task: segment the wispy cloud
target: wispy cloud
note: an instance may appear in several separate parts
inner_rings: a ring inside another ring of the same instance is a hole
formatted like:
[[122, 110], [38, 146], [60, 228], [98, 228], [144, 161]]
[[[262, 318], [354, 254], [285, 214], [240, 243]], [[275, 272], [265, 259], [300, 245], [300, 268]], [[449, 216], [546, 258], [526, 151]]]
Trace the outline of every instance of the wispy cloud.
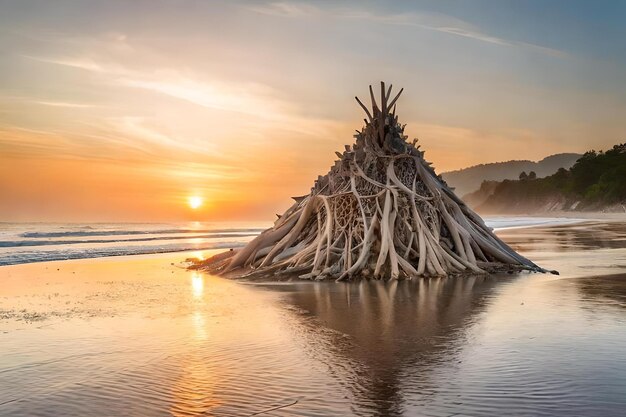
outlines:
[[45, 106], [57, 107], [74, 108], [90, 108], [101, 107], [95, 104], [53, 100], [42, 98], [37, 98], [25, 96], [5, 95], [0, 95], [0, 101], [10, 102], [14, 103], [17, 102], [28, 104], [35, 104]]
[[65, 58], [54, 58], [38, 57], [27, 55], [22, 55], [22, 57], [32, 60], [47, 63], [81, 69], [96, 72], [103, 72], [105, 69], [91, 60], [87, 59]]
[[247, 82], [228, 81], [223, 79], [218, 81], [206, 76], [195, 76], [187, 71], [182, 71], [172, 68], [153, 68], [149, 70], [132, 68], [111, 60], [99, 60], [79, 56], [73, 57], [44, 57], [26, 56], [26, 58], [48, 64], [63, 66], [91, 72], [99, 76], [102, 83], [111, 86], [132, 88], [187, 102], [206, 109], [227, 112], [246, 117], [239, 120], [240, 125], [256, 126], [257, 131], [274, 131], [278, 130], [300, 134], [327, 137], [330, 130], [336, 129], [339, 123], [335, 121], [316, 118], [301, 112], [299, 104], [285, 98], [280, 92], [266, 84]]
[[196, 145], [197, 141], [192, 141], [187, 138], [181, 138], [178, 134], [165, 132], [157, 127], [153, 126], [154, 122], [144, 117], [130, 116], [113, 118], [108, 121], [113, 133], [123, 137], [126, 142], [140, 145], [145, 152], [163, 154], [163, 151], [172, 150], [184, 151], [192, 154], [210, 156], [214, 157], [221, 156], [211, 144]]
[[240, 113], [268, 119], [274, 118], [286, 112], [286, 104], [273, 97], [274, 92], [268, 87], [254, 84], [236, 85], [227, 85], [223, 83], [214, 83], [199, 81], [171, 73], [168, 75], [160, 76], [156, 79], [136, 77], [119, 78], [119, 83], [125, 86], [147, 90], [189, 102], [207, 108]]
[[[244, 83], [208, 81], [181, 74], [176, 69], [156, 68], [148, 72], [129, 68], [115, 62], [102, 62], [83, 57], [67, 57], [61, 58], [28, 56], [24, 57], [35, 61], [93, 72], [106, 77], [105, 81], [111, 84], [144, 90], [182, 100], [207, 108], [247, 114], [264, 119], [280, 119], [286, 114], [293, 111], [292, 105], [278, 98], [275, 90], [266, 85], [248, 82]], [[42, 101], [38, 104], [59, 105], [63, 104], [49, 101]]]
[[429, 13], [409, 12], [393, 14], [363, 10], [357, 10], [341, 8], [323, 8], [304, 3], [288, 2], [274, 2], [248, 7], [248, 9], [257, 13], [288, 18], [307, 18], [319, 17], [350, 20], [359, 20], [399, 26], [410, 26], [475, 40], [496, 45], [527, 48], [545, 54], [556, 57], [566, 56], [565, 52], [551, 48], [530, 43], [507, 39], [486, 33], [478, 27], [460, 19], [439, 13]]
[[37, 104], [54, 107], [77, 108], [92, 108], [96, 106], [94, 105], [89, 104], [73, 103], [69, 102], [47, 101], [39, 101], [35, 100], [34, 103]]
[[43, 156], [51, 154], [60, 155], [65, 155], [72, 146], [71, 142], [65, 137], [53, 131], [18, 127], [14, 126], [0, 126], [0, 149], [2, 154], [7, 155]]
[[288, 2], [273, 2], [268, 4], [249, 6], [248, 9], [262, 14], [275, 16], [294, 17], [309, 16], [318, 14], [322, 11], [316, 7], [308, 4]]

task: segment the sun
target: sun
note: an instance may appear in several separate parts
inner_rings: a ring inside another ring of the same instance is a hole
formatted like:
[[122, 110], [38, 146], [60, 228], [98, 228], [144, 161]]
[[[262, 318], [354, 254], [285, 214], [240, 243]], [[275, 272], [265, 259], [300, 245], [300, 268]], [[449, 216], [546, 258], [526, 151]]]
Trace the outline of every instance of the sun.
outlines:
[[188, 204], [191, 209], [198, 209], [203, 204], [203, 200], [202, 197], [198, 196], [192, 196], [188, 198]]

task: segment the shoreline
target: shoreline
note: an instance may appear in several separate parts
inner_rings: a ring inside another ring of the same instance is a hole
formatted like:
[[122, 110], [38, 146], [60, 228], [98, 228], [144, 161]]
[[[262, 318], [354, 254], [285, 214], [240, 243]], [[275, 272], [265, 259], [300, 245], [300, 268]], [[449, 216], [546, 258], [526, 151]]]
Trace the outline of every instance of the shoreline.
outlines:
[[[569, 216], [563, 215], [548, 217], [540, 215], [500, 216], [483, 217], [483, 219], [496, 233], [507, 230], [559, 226], [589, 222], [626, 222], [626, 215], [618, 213], [588, 213], [584, 216]], [[199, 248], [179, 250], [159, 250], [142, 253], [133, 254], [125, 253], [117, 254], [113, 253], [104, 255], [96, 256], [75, 257], [63, 259], [45, 260], [31, 260], [0, 265], [0, 270], [5, 267], [18, 265], [55, 263], [71, 261], [133, 257], [140, 257], [153, 256], [157, 257], [169, 254], [203, 253], [209, 256], [226, 252], [230, 249], [237, 249], [245, 246], [245, 242], [240, 245], [204, 248]]]
[[592, 219], [601, 221], [604, 220], [622, 220], [626, 221], [626, 212], [591, 212], [561, 211], [547, 211], [549, 212], [533, 213], [528, 213], [510, 214], [504, 213], [500, 214], [496, 213], [483, 213], [477, 212], [482, 218], [497, 217], [518, 217], [541, 218], [553, 218]]
[[[539, 274], [546, 280], [555, 280], [592, 276], [599, 277], [626, 274], [626, 221], [617, 220], [577, 219], [580, 221], [557, 224], [540, 224], [503, 228], [498, 231], [499, 237], [521, 254], [547, 270], [556, 270], [561, 275]], [[0, 297], [0, 322], [8, 318], [6, 304], [14, 296], [33, 286], [49, 292], [51, 284], [56, 284], [58, 279], [67, 284], [84, 278], [86, 282], [76, 281], [79, 286], [87, 282], [101, 282], [103, 271], [111, 269], [117, 271], [110, 277], [114, 282], [117, 276], [135, 275], [135, 280], [144, 281], [150, 279], [137, 272], [147, 268], [164, 272], [172, 277], [194, 275], [236, 283], [250, 283], [259, 284], [286, 281], [272, 277], [242, 280], [214, 276], [202, 270], [189, 269], [187, 259], [204, 260], [224, 252], [222, 248], [207, 250], [182, 251], [132, 255], [126, 255], [26, 263], [0, 267], [0, 282], [3, 286], [3, 301]], [[524, 271], [512, 274], [495, 272], [484, 276], [494, 278], [527, 275]], [[300, 279], [288, 279], [293, 283], [311, 283], [312, 281]], [[348, 283], [357, 285], [361, 282], [376, 282], [380, 280], [357, 280]], [[455, 279], [459, 276], [452, 275], [446, 278]], [[438, 278], [425, 278], [426, 281]], [[402, 280], [419, 282], [421, 280]]]
[[[191, 259], [205, 260], [213, 256], [226, 252], [231, 248], [216, 248], [214, 249], [203, 249], [135, 254], [128, 254], [81, 258], [19, 263], [0, 266], [0, 279], [2, 272], [10, 269], [31, 266], [41, 266], [47, 270], [59, 269], [63, 265], [83, 265], [93, 263], [122, 262], [135, 260], [140, 261], [155, 261], [164, 260], [170, 266], [183, 270], [187, 270], [186, 260]], [[609, 218], [605, 219], [593, 218], [570, 218], [573, 221], [525, 224], [517, 226], [508, 226], [495, 228], [495, 232], [508, 244], [516, 248], [516, 240], [519, 235], [525, 236], [532, 232], [536, 231], [538, 235], [542, 235], [549, 238], [551, 229], [560, 230], [564, 228], [579, 228], [586, 229], [594, 225], [626, 224], [626, 218]], [[533, 254], [523, 253], [534, 261], [533, 256], [541, 258], [541, 254], [531, 253]], [[207, 274], [201, 269], [197, 271]], [[563, 218], [553, 218], [557, 220]]]

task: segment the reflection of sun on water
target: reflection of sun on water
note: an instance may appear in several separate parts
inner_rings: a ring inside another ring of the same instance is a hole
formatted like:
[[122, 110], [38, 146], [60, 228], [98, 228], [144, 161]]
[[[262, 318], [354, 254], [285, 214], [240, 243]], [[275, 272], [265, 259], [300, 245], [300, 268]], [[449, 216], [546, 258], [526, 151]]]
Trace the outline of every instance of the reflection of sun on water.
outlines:
[[203, 341], [207, 339], [207, 331], [205, 318], [203, 313], [199, 311], [195, 311], [191, 317], [195, 334], [195, 339], [199, 341]]
[[[216, 385], [225, 378], [219, 373], [220, 368], [212, 364], [205, 348], [209, 333], [207, 327], [211, 325], [206, 319], [200, 305], [197, 310], [190, 315], [192, 330], [190, 342], [196, 341], [188, 346], [194, 346], [185, 355], [177, 355], [177, 362], [178, 378], [174, 380], [171, 391], [172, 395], [172, 403], [169, 411], [173, 417], [182, 417], [206, 415], [213, 415], [210, 411], [224, 404], [216, 394]], [[192, 286], [194, 297], [198, 288], [203, 289], [202, 276], [192, 277]]]
[[195, 333], [195, 338], [198, 340], [204, 340], [207, 338], [205, 318], [204, 317], [204, 305], [203, 301], [204, 291], [204, 276], [200, 273], [196, 272], [192, 272], [191, 277], [191, 290], [193, 298], [200, 301], [200, 303], [194, 303], [194, 311], [191, 317]]
[[191, 276], [191, 283], [192, 293], [194, 298], [201, 298], [203, 294], [204, 290], [204, 280], [203, 276], [199, 273], [197, 272], [193, 272]]

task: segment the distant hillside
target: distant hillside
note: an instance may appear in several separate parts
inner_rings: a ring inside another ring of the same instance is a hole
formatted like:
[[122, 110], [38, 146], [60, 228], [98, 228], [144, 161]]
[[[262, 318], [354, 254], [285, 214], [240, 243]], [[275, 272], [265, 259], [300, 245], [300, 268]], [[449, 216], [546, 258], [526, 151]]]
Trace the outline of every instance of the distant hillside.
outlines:
[[443, 179], [451, 186], [455, 188], [455, 193], [459, 196], [463, 196], [468, 193], [478, 190], [483, 181], [501, 181], [507, 179], [517, 179], [522, 170], [527, 172], [534, 171], [540, 178], [553, 174], [560, 168], [568, 169], [583, 155], [572, 153], [563, 153], [549, 156], [537, 162], [526, 160], [516, 160], [478, 165], [459, 170], [442, 173]]
[[561, 168], [553, 175], [543, 178], [515, 180], [505, 180], [495, 184], [486, 182], [478, 192], [470, 195], [475, 201], [485, 199], [476, 208], [480, 213], [526, 214], [558, 210], [599, 211], [626, 211], [626, 143], [615, 146], [607, 152], [599, 152], [591, 151], [584, 154], [569, 170]]

